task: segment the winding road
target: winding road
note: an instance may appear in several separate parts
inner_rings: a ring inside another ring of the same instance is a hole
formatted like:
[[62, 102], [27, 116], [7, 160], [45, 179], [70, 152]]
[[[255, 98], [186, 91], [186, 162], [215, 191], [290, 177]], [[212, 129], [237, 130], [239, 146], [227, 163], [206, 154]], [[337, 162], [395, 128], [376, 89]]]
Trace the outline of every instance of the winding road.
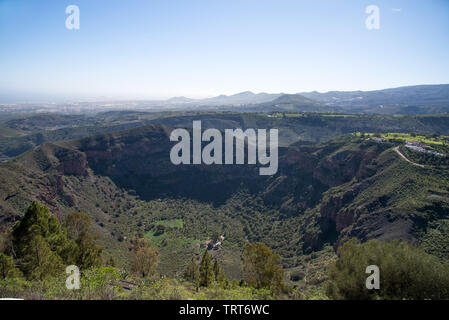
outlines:
[[418, 164], [414, 162], [413, 162], [406, 157], [400, 152], [399, 147], [399, 146], [395, 147], [392, 149], [402, 158], [408, 162], [416, 166], [423, 168], [426, 166], [419, 164]]

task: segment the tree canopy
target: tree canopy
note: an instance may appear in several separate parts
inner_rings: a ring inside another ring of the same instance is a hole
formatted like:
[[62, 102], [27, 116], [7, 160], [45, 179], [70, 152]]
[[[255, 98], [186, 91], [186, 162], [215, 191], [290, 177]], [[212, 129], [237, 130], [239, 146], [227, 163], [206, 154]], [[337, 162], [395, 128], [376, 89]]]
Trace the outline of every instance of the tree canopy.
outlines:
[[[449, 265], [438, 258], [426, 253], [421, 249], [414, 247], [407, 243], [398, 241], [384, 242], [377, 240], [370, 240], [364, 243], [360, 244], [354, 238], [341, 246], [338, 251], [339, 257], [329, 269], [329, 278], [328, 295], [336, 299], [449, 299]], [[380, 275], [380, 289], [367, 290], [366, 285], [366, 279], [369, 275], [366, 271], [366, 266], [375, 265], [379, 267]]]
[[101, 253], [102, 249], [96, 245], [94, 240], [90, 233], [91, 224], [88, 216], [82, 213], [75, 213], [69, 214], [63, 227], [56, 217], [50, 213], [47, 207], [34, 200], [26, 210], [24, 217], [13, 226], [11, 233], [7, 238], [12, 238], [5, 251], [10, 252], [18, 267], [28, 279], [42, 279], [60, 274], [64, 270], [64, 266], [74, 264], [83, 269], [101, 265]]
[[243, 254], [243, 273], [245, 281], [252, 286], [256, 288], [269, 288], [276, 291], [283, 287], [283, 270], [280, 264], [280, 256], [274, 253], [263, 243], [252, 243], [245, 248]]

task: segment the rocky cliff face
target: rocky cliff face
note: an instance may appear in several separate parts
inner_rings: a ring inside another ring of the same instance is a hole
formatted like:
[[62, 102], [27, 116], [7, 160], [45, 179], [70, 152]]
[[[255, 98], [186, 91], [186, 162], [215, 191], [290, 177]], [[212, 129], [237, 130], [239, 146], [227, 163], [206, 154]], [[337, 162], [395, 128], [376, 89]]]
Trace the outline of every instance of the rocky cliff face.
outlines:
[[[361, 183], [359, 183], [354, 185], [348, 190], [338, 195], [334, 195], [323, 201], [320, 207], [320, 217], [324, 219], [328, 219], [332, 221], [335, 225], [335, 231], [340, 232], [347, 227], [353, 223], [355, 218], [360, 214], [360, 210], [356, 208], [357, 209], [343, 209], [345, 205], [349, 204], [356, 196], [361, 187]], [[322, 230], [325, 232], [327, 230]]]
[[58, 155], [60, 162], [57, 168], [58, 172], [62, 175], [88, 176], [87, 156], [86, 154], [78, 151], [74, 151], [63, 155]]

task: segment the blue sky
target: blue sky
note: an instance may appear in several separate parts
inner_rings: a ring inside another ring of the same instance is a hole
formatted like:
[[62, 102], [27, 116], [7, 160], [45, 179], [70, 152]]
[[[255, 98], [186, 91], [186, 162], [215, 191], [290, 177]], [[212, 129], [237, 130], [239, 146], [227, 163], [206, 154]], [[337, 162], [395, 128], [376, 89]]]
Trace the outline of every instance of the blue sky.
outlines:
[[[172, 96], [206, 97], [221, 94], [233, 94], [241, 91], [294, 93], [303, 91], [356, 90], [367, 90], [418, 84], [449, 83], [449, 0], [371, 0], [367, 1], [347, 0], [176, 0], [107, 0], [0, 0], [0, 94], [42, 97], [75, 98], [104, 97], [127, 99], [166, 98]], [[374, 4], [380, 8], [380, 30], [368, 30], [365, 26], [365, 7]], [[80, 30], [69, 30], [65, 28], [66, 7], [73, 4], [80, 8]]]

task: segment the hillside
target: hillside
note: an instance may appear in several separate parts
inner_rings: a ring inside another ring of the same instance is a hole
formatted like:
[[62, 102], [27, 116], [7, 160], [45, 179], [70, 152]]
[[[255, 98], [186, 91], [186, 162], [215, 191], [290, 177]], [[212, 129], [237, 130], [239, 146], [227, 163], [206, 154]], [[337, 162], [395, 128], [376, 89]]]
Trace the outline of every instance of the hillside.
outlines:
[[37, 200], [47, 205], [53, 214], [60, 218], [73, 210], [87, 212], [94, 222], [99, 244], [106, 248], [105, 256], [112, 256], [121, 264], [126, 264], [130, 238], [139, 234], [144, 235], [160, 248], [161, 256], [160, 272], [167, 274], [180, 273], [192, 255], [199, 254], [214, 232], [225, 236], [222, 246], [213, 253], [223, 264], [228, 275], [237, 279], [240, 271], [240, 251], [245, 243], [261, 241], [281, 255], [283, 266], [289, 270], [303, 269], [303, 259], [313, 252], [320, 252], [328, 245], [337, 246], [353, 236], [362, 239], [404, 239], [422, 246], [435, 255], [444, 256], [448, 249], [449, 177], [446, 169], [437, 166], [421, 168], [403, 160], [393, 149], [398, 143], [392, 142], [379, 143], [354, 135], [348, 135], [315, 145], [298, 144], [280, 149], [279, 172], [272, 177], [258, 176], [256, 167], [244, 165], [224, 166], [173, 166], [169, 159], [169, 126], [152, 125], [77, 140], [57, 143], [46, 143], [0, 166], [0, 225], [4, 228], [20, 218], [30, 201]]
[[256, 93], [256, 94], [250, 91], [241, 92], [233, 95], [222, 95], [210, 98], [199, 100], [194, 100], [195, 104], [204, 106], [211, 105], [247, 105], [252, 104], [263, 103], [268, 102], [274, 100], [283, 94]]
[[291, 112], [266, 114], [262, 113], [208, 112], [165, 112], [159, 113], [127, 111], [102, 112], [94, 116], [47, 115], [49, 122], [43, 121], [42, 115], [21, 115], [2, 123], [0, 128], [4, 135], [0, 136], [0, 159], [8, 159], [19, 155], [45, 142], [52, 142], [82, 138], [93, 135], [123, 130], [150, 124], [163, 124], [175, 127], [192, 127], [192, 120], [201, 120], [203, 128], [216, 128], [220, 129], [233, 128], [279, 128], [280, 146], [286, 146], [299, 141], [314, 143], [327, 140], [341, 135], [356, 132], [413, 132], [429, 134], [440, 134], [449, 135], [449, 115], [395, 115], [315, 113]]
[[284, 94], [271, 101], [252, 106], [244, 106], [244, 111], [255, 112], [253, 111], [262, 112], [282, 111], [287, 112], [337, 112], [342, 110], [337, 107], [330, 107], [320, 103], [316, 101], [305, 97], [299, 94]]
[[348, 112], [366, 112], [395, 114], [446, 113], [449, 111], [449, 84], [442, 84], [440, 85], [427, 85], [409, 86], [379, 90], [367, 91], [330, 91], [325, 93], [313, 92], [304, 92], [298, 94], [329, 106], [337, 106], [342, 108]]

